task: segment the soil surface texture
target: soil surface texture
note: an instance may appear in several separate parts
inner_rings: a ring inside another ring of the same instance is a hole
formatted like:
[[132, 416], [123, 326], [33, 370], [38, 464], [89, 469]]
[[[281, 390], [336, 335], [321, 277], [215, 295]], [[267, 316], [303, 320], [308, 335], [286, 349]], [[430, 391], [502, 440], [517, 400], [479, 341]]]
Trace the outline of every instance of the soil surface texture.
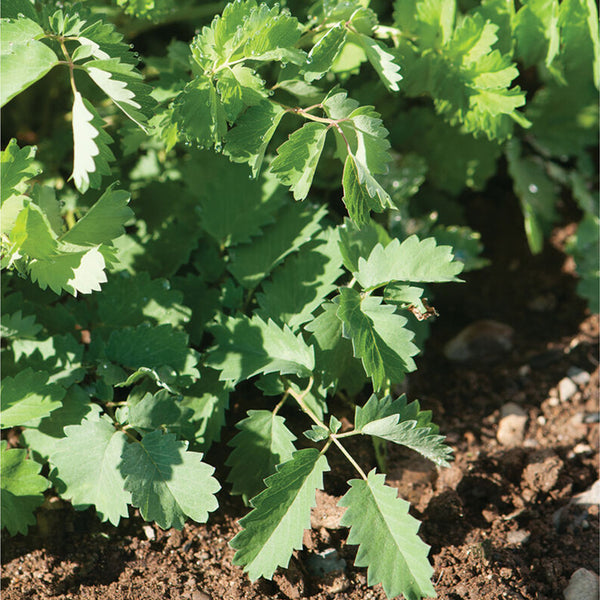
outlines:
[[[402, 390], [428, 410], [455, 451], [451, 468], [440, 469], [406, 449], [388, 446], [388, 480], [411, 505], [413, 514], [423, 522], [419, 533], [431, 547], [435, 589], [440, 600], [559, 600], [577, 568], [598, 572], [598, 486], [591, 488], [598, 479], [598, 319], [575, 294], [574, 264], [562, 251], [579, 215], [567, 206], [543, 253], [532, 257], [527, 248], [519, 209], [513, 197], [485, 193], [467, 198], [468, 224], [481, 232], [491, 266], [464, 276], [466, 283], [440, 286], [430, 300], [439, 313], [415, 374], [411, 374]], [[332, 450], [325, 491], [318, 494], [310, 532], [305, 532], [303, 550], [294, 554], [288, 569], [277, 571], [272, 581], [250, 582], [240, 567], [232, 565], [233, 552], [227, 543], [239, 529], [236, 521], [248, 511], [239, 499], [220, 491], [220, 508], [204, 526], [188, 522], [182, 531], [165, 531], [144, 522], [134, 510], [118, 529], [98, 521], [92, 509], [79, 513], [50, 492], [28, 536], [2, 537], [2, 595], [5, 600], [44, 600], [91, 599], [124, 600], [310, 599], [357, 600], [386, 598], [380, 586], [368, 587], [366, 569], [352, 567], [357, 548], [346, 544], [347, 530], [338, 526], [340, 511], [335, 505], [355, 474], [343, 457]], [[451, 361], [444, 352], [448, 342], [469, 326], [461, 352], [474, 352], [465, 362]], [[360, 439], [350, 448], [366, 470], [377, 464], [370, 440]], [[225, 481], [225, 444], [210, 450], [205, 459], [217, 467], [217, 477]], [[240, 418], [250, 406], [241, 398], [234, 398], [231, 417]], [[332, 411], [351, 420], [351, 409], [340, 403]]]

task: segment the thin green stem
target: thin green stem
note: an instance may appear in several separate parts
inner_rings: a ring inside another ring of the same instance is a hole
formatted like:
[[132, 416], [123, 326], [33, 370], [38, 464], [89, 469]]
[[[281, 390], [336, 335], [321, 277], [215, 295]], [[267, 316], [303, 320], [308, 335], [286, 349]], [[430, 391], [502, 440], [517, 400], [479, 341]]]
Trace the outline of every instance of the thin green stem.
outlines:
[[367, 476], [359, 465], [339, 441], [337, 437], [331, 436], [333, 442], [347, 459], [354, 467], [360, 475], [366, 482]]

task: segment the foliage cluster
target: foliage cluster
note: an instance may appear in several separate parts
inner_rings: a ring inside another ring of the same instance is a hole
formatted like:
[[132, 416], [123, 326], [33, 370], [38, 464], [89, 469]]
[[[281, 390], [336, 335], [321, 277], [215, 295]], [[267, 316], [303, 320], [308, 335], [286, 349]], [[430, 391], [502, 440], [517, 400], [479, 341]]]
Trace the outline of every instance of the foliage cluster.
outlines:
[[[161, 527], [182, 527], [187, 518], [203, 523], [217, 507], [221, 485], [252, 507], [231, 544], [250, 578], [269, 577], [300, 548], [317, 488], [322, 490], [331, 446], [341, 451], [358, 471], [340, 502], [349, 543], [358, 545], [356, 565], [368, 567], [368, 584], [381, 583], [387, 595], [413, 599], [434, 595], [427, 546], [417, 535], [419, 523], [377, 469], [366, 474], [345, 446], [345, 438], [359, 435], [407, 446], [443, 467], [451, 455], [428, 411], [394, 391], [414, 365], [428, 328], [430, 284], [459, 281], [460, 272], [485, 266], [479, 234], [466, 225], [458, 198], [465, 189], [480, 190], [505, 164], [519, 198], [531, 251], [539, 252], [555, 220], [562, 191], [572, 194], [584, 216], [570, 244], [581, 277], [580, 292], [598, 310], [598, 209], [592, 194], [596, 176], [591, 152], [598, 132], [598, 12], [592, 0], [552, 0], [457, 2], [453, 0], [340, 1], [261, 3], [252, 0], [207, 4], [175, 0], [95, 0], [70, 6], [49, 1], [3, 0], [0, 97], [7, 138], [1, 158], [2, 338], [2, 428], [19, 432], [18, 448], [2, 443], [2, 524], [11, 534], [26, 533], [49, 486], [80, 510], [93, 506], [100, 518], [117, 525], [133, 506]], [[229, 445], [226, 481], [203, 458], [223, 434], [232, 394], [248, 409]], [[329, 408], [335, 394], [354, 406], [354, 425], [346, 430]], [[312, 424], [300, 440], [289, 427], [299, 421], [294, 405]], [[179, 36], [163, 44], [159, 33], [165, 29]], [[140, 72], [134, 47], [140, 42], [144, 50]], [[200, 26], [190, 43], [185, 24]]]

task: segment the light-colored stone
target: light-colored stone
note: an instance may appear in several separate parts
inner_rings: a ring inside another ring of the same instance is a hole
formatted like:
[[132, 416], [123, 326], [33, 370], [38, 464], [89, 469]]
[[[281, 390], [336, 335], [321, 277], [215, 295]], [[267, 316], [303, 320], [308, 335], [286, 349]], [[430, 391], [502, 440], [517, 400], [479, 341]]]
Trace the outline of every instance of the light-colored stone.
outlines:
[[144, 524], [143, 529], [145, 535], [148, 540], [152, 541], [156, 539], [156, 533], [154, 529], [149, 525], [145, 525]]
[[564, 591], [564, 596], [565, 600], [598, 600], [600, 589], [600, 582], [597, 574], [587, 569], [581, 568], [573, 573], [567, 587]]
[[567, 375], [576, 385], [581, 386], [585, 386], [591, 380], [591, 374], [578, 367], [572, 366], [567, 370]]
[[499, 443], [507, 447], [514, 447], [522, 444], [524, 439], [527, 420], [527, 414], [522, 407], [514, 403], [507, 403], [501, 409], [501, 415], [496, 436]]
[[566, 378], [561, 379], [558, 385], [558, 391], [559, 397], [561, 402], [565, 402], [569, 400], [577, 391], [577, 386], [573, 380], [568, 377], [564, 377]]
[[574, 496], [571, 501], [572, 503], [580, 505], [590, 505], [595, 504], [600, 505], [600, 480], [597, 480], [589, 489]]
[[507, 543], [517, 545], [525, 543], [530, 539], [530, 534], [527, 530], [519, 529], [517, 530], [508, 532], [507, 537]]
[[472, 323], [462, 330], [451, 340], [445, 345], [444, 354], [449, 360], [457, 362], [490, 362], [496, 360], [513, 348], [512, 339], [515, 331], [509, 325], [491, 320], [480, 320]]

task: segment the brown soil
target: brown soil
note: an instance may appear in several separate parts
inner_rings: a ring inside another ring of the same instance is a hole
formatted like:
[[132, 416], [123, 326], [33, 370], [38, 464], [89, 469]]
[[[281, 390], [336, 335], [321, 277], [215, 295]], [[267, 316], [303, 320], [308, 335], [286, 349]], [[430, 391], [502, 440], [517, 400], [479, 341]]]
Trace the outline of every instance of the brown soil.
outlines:
[[[455, 460], [449, 469], [438, 469], [407, 451], [389, 447], [388, 480], [413, 506], [413, 513], [422, 520], [421, 535], [431, 547], [436, 592], [441, 600], [483, 600], [487, 599], [550, 600], [560, 599], [572, 573], [580, 567], [598, 571], [598, 505], [579, 508], [569, 503], [573, 496], [588, 489], [598, 478], [598, 317], [586, 312], [585, 304], [576, 297], [572, 263], [561, 251], [565, 239], [574, 229], [567, 215], [540, 256], [532, 257], [526, 248], [515, 200], [496, 201], [475, 197], [470, 200], [469, 213], [473, 226], [481, 231], [492, 266], [467, 276], [468, 284], [438, 289], [434, 304], [440, 313], [416, 374], [410, 376], [407, 393], [433, 411], [434, 419], [455, 451]], [[287, 571], [278, 571], [272, 581], [249, 582], [239, 567], [234, 567], [228, 542], [238, 530], [237, 519], [247, 511], [239, 500], [220, 492], [221, 508], [206, 525], [187, 524], [182, 531], [163, 531], [142, 521], [135, 511], [118, 529], [98, 522], [91, 510], [78, 513], [53, 496], [38, 513], [38, 524], [27, 536], [3, 537], [2, 584], [4, 599], [106, 599], [111, 600], [300, 598], [350, 600], [385, 598], [381, 587], [368, 588], [365, 570], [351, 567], [356, 548], [345, 544], [346, 530], [337, 528], [336, 499], [344, 493], [346, 479], [355, 476], [339, 456], [331, 455], [332, 469], [313, 515], [313, 531], [305, 534], [305, 550], [295, 554]], [[479, 319], [495, 319], [514, 328], [513, 349], [492, 362], [453, 364], [443, 356], [443, 345], [463, 327]], [[522, 407], [527, 420], [523, 439], [511, 448], [496, 441], [502, 409], [509, 401]], [[332, 547], [347, 564], [346, 569], [321, 576], [309, 573], [310, 557]], [[558, 385], [572, 366], [592, 375], [566, 402], [559, 398]], [[368, 440], [351, 447], [366, 468], [375, 466], [374, 454]], [[210, 451], [206, 459], [216, 465], [222, 464], [222, 448]]]

